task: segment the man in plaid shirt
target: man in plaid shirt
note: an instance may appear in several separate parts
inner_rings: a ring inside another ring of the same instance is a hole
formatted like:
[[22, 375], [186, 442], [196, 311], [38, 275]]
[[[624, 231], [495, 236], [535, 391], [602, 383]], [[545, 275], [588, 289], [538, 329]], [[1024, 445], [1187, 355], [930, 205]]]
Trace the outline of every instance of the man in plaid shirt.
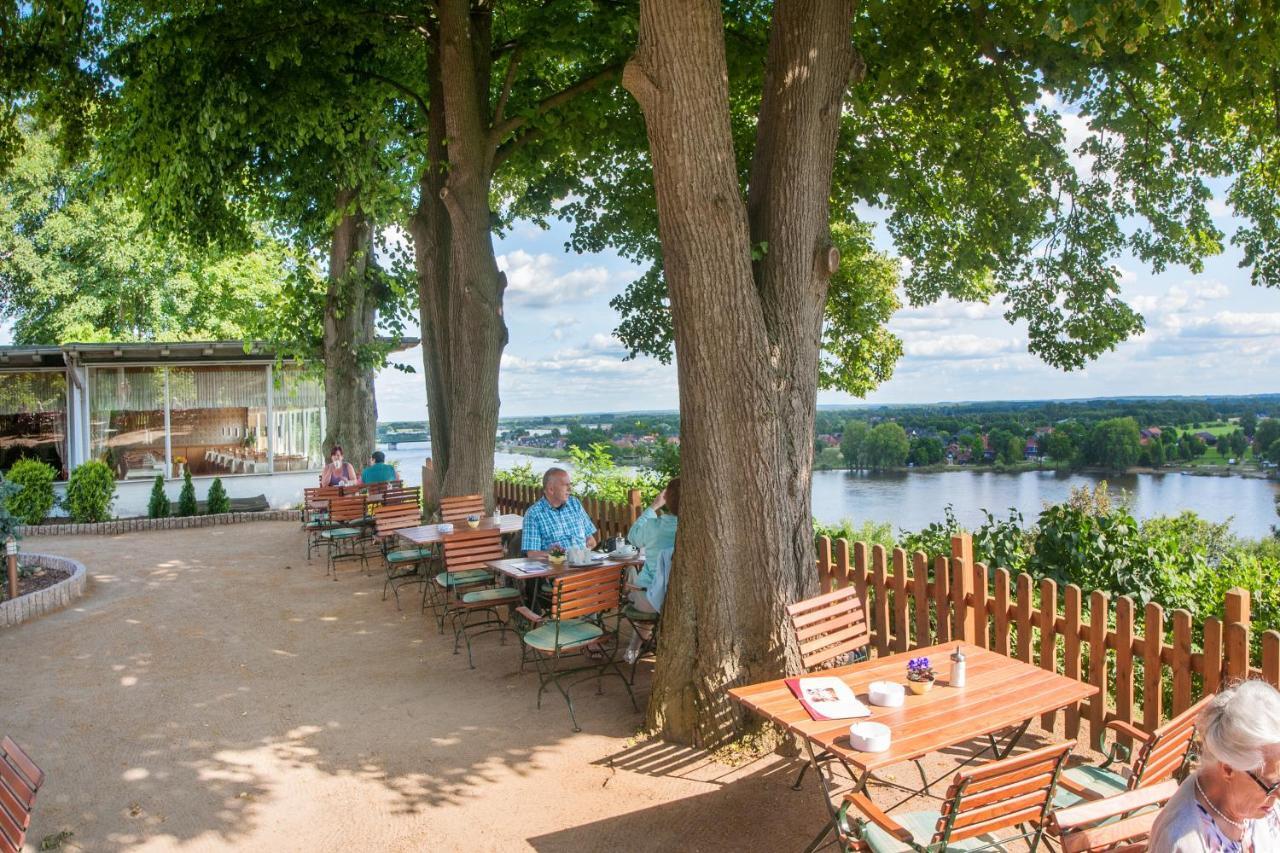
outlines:
[[522, 548], [529, 557], [544, 557], [550, 545], [557, 544], [564, 548], [594, 548], [596, 528], [579, 501], [570, 494], [571, 480], [569, 473], [563, 469], [554, 467], [547, 470], [543, 477], [544, 496], [526, 511], [523, 522]]

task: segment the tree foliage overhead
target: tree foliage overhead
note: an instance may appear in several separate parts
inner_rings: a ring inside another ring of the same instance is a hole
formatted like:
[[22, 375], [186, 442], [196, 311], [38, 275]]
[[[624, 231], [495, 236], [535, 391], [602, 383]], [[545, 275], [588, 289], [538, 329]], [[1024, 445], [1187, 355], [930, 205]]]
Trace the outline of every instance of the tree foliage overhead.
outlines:
[[97, 160], [66, 165], [58, 155], [50, 132], [37, 130], [29, 119], [21, 121], [22, 143], [11, 169], [0, 178], [0, 314], [13, 321], [15, 342], [29, 344], [106, 341], [206, 339], [237, 340], [261, 333], [263, 312], [279, 300], [282, 281], [304, 265], [287, 247], [258, 228], [243, 251], [202, 250], [155, 231], [142, 208], [104, 186]]

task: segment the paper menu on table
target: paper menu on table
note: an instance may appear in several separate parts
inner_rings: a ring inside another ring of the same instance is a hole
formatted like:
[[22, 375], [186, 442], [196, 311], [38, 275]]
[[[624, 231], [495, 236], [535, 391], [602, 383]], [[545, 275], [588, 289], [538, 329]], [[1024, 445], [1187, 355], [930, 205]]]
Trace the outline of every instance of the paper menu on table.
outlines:
[[513, 565], [512, 568], [518, 572], [527, 574], [536, 573], [546, 573], [550, 567], [546, 564], [536, 560], [527, 560]]
[[817, 677], [787, 679], [787, 685], [809, 713], [814, 720], [833, 719], [844, 719], [871, 716], [870, 710], [857, 699], [852, 689], [844, 681], [837, 677]]

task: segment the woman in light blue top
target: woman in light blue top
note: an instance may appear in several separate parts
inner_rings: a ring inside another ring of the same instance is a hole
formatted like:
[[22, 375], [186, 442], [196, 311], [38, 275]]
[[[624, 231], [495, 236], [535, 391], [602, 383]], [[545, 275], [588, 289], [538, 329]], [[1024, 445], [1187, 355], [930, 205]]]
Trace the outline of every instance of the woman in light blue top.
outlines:
[[[674, 478], [630, 528], [627, 538], [631, 543], [645, 549], [645, 564], [632, 580], [630, 599], [632, 606], [641, 612], [654, 613], [661, 611], [666, 592], [671, 552], [674, 547], [680, 496], [680, 478]], [[637, 634], [633, 635], [630, 646], [623, 657], [629, 663], [633, 662], [643, 640], [648, 638], [638, 632], [648, 630], [642, 626], [637, 626]], [[658, 511], [665, 508], [665, 512], [659, 516]]]

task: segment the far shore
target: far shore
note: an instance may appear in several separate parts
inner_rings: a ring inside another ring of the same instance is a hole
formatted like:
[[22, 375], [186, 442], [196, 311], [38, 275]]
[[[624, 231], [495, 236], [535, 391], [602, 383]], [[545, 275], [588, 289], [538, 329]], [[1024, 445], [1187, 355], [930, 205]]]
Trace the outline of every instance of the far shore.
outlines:
[[[1238, 477], [1248, 479], [1274, 480], [1280, 478], [1275, 470], [1267, 471], [1252, 467], [1230, 466], [1169, 466], [1158, 468], [1146, 466], [1133, 466], [1120, 471], [1093, 466], [1087, 466], [1082, 468], [1061, 469], [1059, 473], [1106, 476], [1149, 474], [1154, 475], [1171, 475], [1175, 474], [1210, 477]], [[943, 464], [882, 469], [874, 473], [986, 473], [1017, 474], [1042, 471], [1059, 472], [1055, 465], [1025, 462], [1011, 465], [963, 465]], [[853, 469], [841, 467], [818, 467], [813, 470], [853, 471]]]

